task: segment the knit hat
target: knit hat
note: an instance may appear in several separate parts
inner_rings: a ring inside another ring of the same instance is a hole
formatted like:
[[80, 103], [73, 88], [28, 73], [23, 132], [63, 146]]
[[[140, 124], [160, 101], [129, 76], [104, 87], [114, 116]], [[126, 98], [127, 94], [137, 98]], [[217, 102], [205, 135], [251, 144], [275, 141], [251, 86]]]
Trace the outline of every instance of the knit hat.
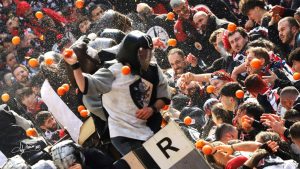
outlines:
[[29, 3], [25, 1], [19, 1], [21, 2], [15, 1], [17, 5], [16, 10], [16, 14], [17, 16], [21, 16], [21, 17], [25, 15], [23, 14], [27, 13], [25, 12], [31, 9], [31, 7]]

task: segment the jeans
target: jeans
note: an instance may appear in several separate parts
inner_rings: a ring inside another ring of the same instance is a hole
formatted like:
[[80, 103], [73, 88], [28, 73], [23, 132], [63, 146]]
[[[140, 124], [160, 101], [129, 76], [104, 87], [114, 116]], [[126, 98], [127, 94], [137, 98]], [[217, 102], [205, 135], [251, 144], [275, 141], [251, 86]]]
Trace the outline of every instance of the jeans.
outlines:
[[136, 149], [142, 147], [142, 144], [145, 142], [143, 141], [130, 138], [124, 137], [119, 136], [119, 137], [110, 138], [112, 143], [115, 147], [122, 155], [123, 156], [130, 152], [131, 151]]

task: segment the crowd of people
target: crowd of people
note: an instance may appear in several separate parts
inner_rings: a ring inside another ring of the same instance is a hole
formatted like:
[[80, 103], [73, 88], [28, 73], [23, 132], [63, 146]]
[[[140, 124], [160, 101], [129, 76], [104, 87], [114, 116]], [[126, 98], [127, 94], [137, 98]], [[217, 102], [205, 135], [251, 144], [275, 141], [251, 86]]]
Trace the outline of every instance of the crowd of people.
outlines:
[[[19, 168], [23, 165], [29, 165], [33, 168], [45, 167], [56, 168], [129, 168], [128, 164], [120, 158], [133, 150], [141, 148], [143, 144], [170, 121], [178, 122], [187, 135], [212, 168], [236, 169], [241, 168], [300, 168], [300, 101], [299, 97], [300, 81], [300, 1], [296, 0], [63, 0], [0, 0], [0, 93], [2, 97], [0, 109], [0, 152], [10, 159], [4, 164], [4, 168]], [[41, 88], [46, 78], [68, 108], [83, 122], [88, 118], [81, 111], [87, 109], [94, 122], [97, 134], [92, 136], [96, 143], [80, 146], [71, 141], [67, 130], [52, 113], [41, 95]], [[53, 145], [50, 155], [46, 153], [34, 159], [33, 151], [23, 152], [19, 146], [33, 144], [33, 139], [35, 146]], [[188, 128], [198, 132], [196, 139], [188, 134]], [[203, 146], [210, 147], [211, 154], [202, 149]], [[44, 141], [34, 139], [37, 135], [42, 136]], [[105, 147], [107, 142], [111, 148]]]

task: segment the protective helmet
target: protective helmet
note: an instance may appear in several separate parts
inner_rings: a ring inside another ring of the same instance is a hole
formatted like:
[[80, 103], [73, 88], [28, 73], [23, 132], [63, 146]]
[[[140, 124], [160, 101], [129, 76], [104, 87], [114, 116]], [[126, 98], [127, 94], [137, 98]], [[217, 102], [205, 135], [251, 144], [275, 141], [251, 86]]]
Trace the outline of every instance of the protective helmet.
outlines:
[[153, 45], [152, 38], [148, 35], [142, 32], [135, 30], [126, 35], [125, 37], [120, 44], [118, 52], [116, 56], [117, 60], [123, 64], [128, 64], [132, 67], [131, 68], [133, 74], [140, 74], [141, 64], [139, 61], [138, 55], [138, 51], [140, 48], [151, 49], [153, 48]]
[[75, 163], [85, 164], [84, 163], [85, 159], [81, 151], [80, 147], [71, 140], [66, 140], [57, 144], [51, 148], [51, 153], [54, 164], [60, 169], [67, 169]]

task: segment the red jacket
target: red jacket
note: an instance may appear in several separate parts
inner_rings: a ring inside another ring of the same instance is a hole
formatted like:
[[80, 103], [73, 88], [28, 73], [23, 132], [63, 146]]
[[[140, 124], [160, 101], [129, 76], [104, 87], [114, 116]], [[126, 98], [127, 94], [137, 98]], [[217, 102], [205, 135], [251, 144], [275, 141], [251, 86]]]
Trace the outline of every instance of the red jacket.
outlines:
[[183, 18], [177, 18], [179, 19], [175, 22], [174, 29], [174, 33], [178, 42], [182, 42], [186, 40], [188, 37], [188, 36], [184, 27], [184, 22], [185, 22], [191, 26], [195, 29], [196, 29], [196, 26], [193, 21], [193, 16], [196, 12], [201, 11], [203, 11], [207, 13], [211, 13], [211, 11], [205, 6], [197, 6], [199, 7], [191, 8], [190, 11], [190, 18], [188, 20]]

